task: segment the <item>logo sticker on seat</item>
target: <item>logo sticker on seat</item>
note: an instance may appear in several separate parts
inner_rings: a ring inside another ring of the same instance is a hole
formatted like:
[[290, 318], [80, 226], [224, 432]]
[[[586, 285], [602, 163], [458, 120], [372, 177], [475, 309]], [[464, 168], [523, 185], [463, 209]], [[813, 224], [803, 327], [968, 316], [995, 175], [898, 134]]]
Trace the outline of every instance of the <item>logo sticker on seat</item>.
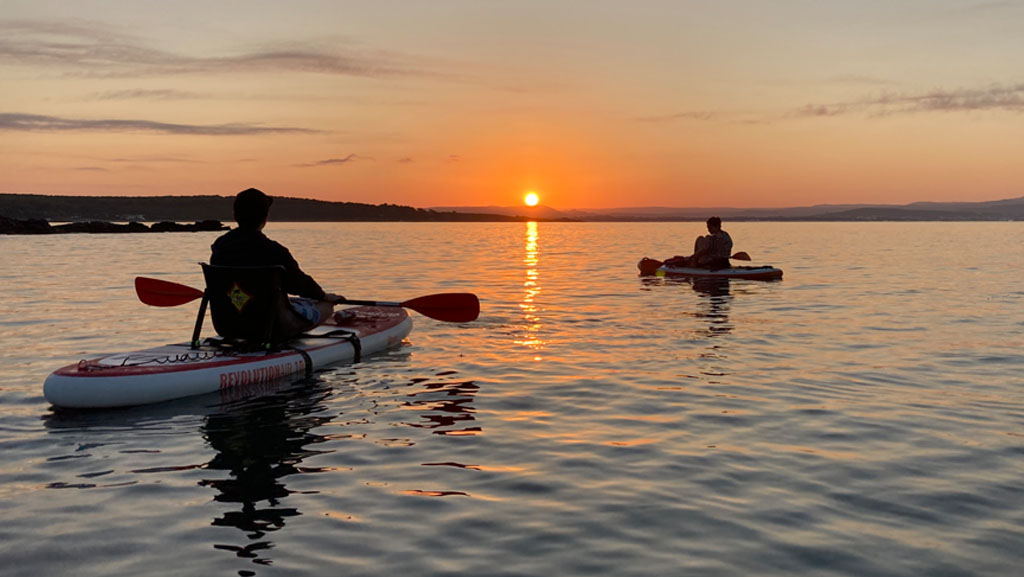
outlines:
[[238, 312], [242, 312], [242, 311], [249, 301], [253, 298], [252, 295], [244, 291], [236, 281], [229, 291], [228, 290], [227, 296]]

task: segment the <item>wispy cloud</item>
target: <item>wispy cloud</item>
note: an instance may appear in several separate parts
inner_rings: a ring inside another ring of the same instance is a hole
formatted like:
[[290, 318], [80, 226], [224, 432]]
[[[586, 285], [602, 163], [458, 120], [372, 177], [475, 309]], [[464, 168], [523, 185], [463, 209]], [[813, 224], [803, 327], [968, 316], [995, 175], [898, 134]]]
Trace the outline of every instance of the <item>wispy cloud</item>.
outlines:
[[105, 101], [138, 100], [161, 101], [180, 100], [189, 100], [209, 98], [209, 95], [195, 92], [191, 92], [169, 89], [127, 89], [125, 90], [115, 90], [95, 93], [85, 96], [86, 100]]
[[807, 104], [787, 116], [804, 117], [820, 117], [839, 116], [849, 112], [851, 106], [844, 104], [831, 104], [827, 105], [815, 104]]
[[1024, 4], [1018, 0], [996, 0], [998, 1], [981, 2], [960, 7], [957, 7], [944, 13], [952, 17], [962, 19], [963, 15], [968, 14], [978, 14], [987, 15], [993, 13], [1006, 13], [1019, 12], [1024, 8]]
[[123, 119], [88, 119], [66, 118], [51, 116], [13, 113], [0, 113], [0, 131], [43, 132], [147, 132], [184, 135], [232, 136], [283, 133], [316, 133], [321, 131], [295, 127], [280, 127], [243, 123], [233, 123], [214, 125], [197, 125], [168, 123], [145, 120]]
[[662, 115], [658, 115], [639, 117], [634, 118], [637, 122], [653, 123], [660, 123], [671, 122], [679, 120], [688, 120], [709, 121], [720, 120], [723, 116], [723, 112], [707, 111], [690, 111]]
[[[998, 111], [1013, 113], [1024, 113], [1024, 83], [1012, 84], [996, 84], [981, 88], [937, 89], [921, 92], [900, 92], [890, 91], [854, 100], [825, 103], [808, 103], [786, 112], [769, 112], [755, 113], [723, 110], [691, 111], [633, 118], [638, 122], [661, 124], [669, 124], [684, 121], [717, 122], [736, 124], [764, 124], [803, 118], [821, 118], [857, 115], [875, 117], [927, 113], [942, 113]], [[871, 79], [871, 83], [884, 81]]]
[[874, 76], [859, 74], [842, 74], [827, 78], [826, 82], [834, 84], [855, 85], [868, 85], [872, 86], [885, 85], [892, 85], [893, 83], [886, 79]]
[[120, 157], [107, 159], [107, 161], [115, 163], [203, 163], [203, 161], [193, 159], [177, 157], [142, 156], [141, 156], [139, 157]]
[[350, 154], [341, 158], [334, 158], [296, 165], [295, 166], [306, 168], [314, 167], [338, 165], [346, 164], [358, 160], [365, 160], [365, 158], [357, 156], [356, 154]]
[[808, 104], [792, 112], [789, 116], [798, 117], [811, 117], [838, 116], [850, 114], [865, 114], [871, 116], [885, 116], [931, 112], [1003, 111], [1017, 113], [1024, 112], [1024, 83], [1012, 85], [993, 85], [983, 88], [964, 88], [952, 90], [939, 89], [918, 93], [909, 93], [887, 92], [877, 96], [854, 101], [825, 104]]
[[39, 67], [59, 67], [69, 74], [104, 77], [134, 77], [179, 74], [274, 72], [309, 72], [352, 76], [375, 77], [410, 75], [436, 75], [424, 61], [417, 57], [335, 44], [328, 48], [314, 44], [277, 45], [226, 55], [199, 57], [150, 48], [141, 40], [104, 25], [91, 23], [51, 21], [0, 21], [0, 64]]

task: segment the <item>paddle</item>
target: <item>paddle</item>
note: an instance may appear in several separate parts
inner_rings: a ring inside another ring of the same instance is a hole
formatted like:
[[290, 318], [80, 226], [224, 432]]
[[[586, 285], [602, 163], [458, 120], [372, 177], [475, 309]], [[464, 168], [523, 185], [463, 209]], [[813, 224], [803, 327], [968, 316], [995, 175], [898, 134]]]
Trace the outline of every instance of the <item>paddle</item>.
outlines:
[[142, 277], [135, 277], [135, 289], [140, 300], [144, 303], [151, 306], [166, 307], [178, 306], [202, 297], [203, 292], [195, 288], [180, 284], [157, 279]]
[[[337, 304], [347, 304], [388, 307], [392, 306], [408, 308], [432, 319], [450, 322], [471, 322], [479, 317], [479, 301], [476, 295], [471, 293], [440, 293], [420, 297], [400, 302], [340, 299]], [[165, 307], [178, 306], [202, 297], [204, 292], [192, 287], [167, 281], [144, 277], [135, 277], [135, 287], [139, 299], [147, 305]]]
[[479, 301], [476, 295], [471, 293], [439, 293], [419, 297], [400, 302], [387, 301], [356, 300], [343, 298], [335, 302], [339, 304], [345, 304], [388, 307], [402, 307], [410, 309], [430, 318], [443, 321], [460, 323], [476, 320], [479, 314]]
[[[646, 276], [654, 275], [658, 269], [665, 263], [665, 262], [644, 257], [638, 265], [641, 275]], [[748, 253], [742, 251], [733, 254], [730, 258], [737, 260], [750, 261], [751, 259]]]

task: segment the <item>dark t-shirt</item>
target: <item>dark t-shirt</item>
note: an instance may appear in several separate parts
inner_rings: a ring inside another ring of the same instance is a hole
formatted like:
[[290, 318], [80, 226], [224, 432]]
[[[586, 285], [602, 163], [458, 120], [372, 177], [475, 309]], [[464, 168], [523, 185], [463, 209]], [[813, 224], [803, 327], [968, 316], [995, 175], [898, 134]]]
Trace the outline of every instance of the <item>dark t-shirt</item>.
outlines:
[[289, 294], [321, 300], [325, 297], [325, 292], [312, 277], [303, 272], [286, 247], [266, 237], [260, 230], [235, 228], [221, 236], [213, 243], [210, 264], [224, 266], [261, 266], [280, 265], [286, 269], [282, 278], [283, 289]]
[[724, 260], [727, 262], [730, 257], [733, 246], [733, 242], [729, 234], [723, 230], [720, 230], [716, 233], [710, 235], [711, 244], [706, 254], [707, 259]]

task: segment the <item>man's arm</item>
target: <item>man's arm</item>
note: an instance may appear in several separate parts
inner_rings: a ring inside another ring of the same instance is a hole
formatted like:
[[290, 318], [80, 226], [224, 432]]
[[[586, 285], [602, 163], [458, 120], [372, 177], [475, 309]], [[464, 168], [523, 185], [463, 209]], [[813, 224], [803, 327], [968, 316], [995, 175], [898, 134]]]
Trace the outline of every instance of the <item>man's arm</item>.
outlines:
[[302, 271], [298, 263], [291, 254], [289, 250], [279, 243], [275, 243], [280, 251], [278, 261], [286, 268], [282, 281], [283, 287], [286, 293], [308, 298], [323, 300], [326, 294], [322, 287], [309, 275]]

